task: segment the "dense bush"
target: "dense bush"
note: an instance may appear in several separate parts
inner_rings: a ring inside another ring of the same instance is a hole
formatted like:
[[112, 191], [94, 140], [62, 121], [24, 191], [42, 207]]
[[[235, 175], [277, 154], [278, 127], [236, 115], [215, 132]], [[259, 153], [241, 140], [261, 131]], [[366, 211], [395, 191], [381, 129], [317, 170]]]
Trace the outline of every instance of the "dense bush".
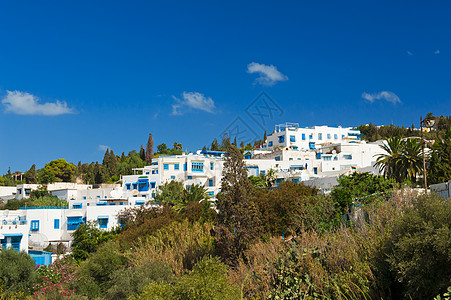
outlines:
[[449, 286], [451, 278], [451, 203], [433, 195], [428, 195], [413, 199], [411, 208], [407, 209], [398, 219], [394, 220], [392, 234], [387, 242], [386, 251], [390, 268], [398, 282], [402, 285], [405, 297], [411, 297], [415, 299], [431, 299]]
[[18, 252], [12, 249], [0, 248], [0, 279], [3, 284], [3, 288], [11, 292], [23, 292], [28, 293], [28, 291], [36, 281], [38, 277], [35, 268], [35, 262], [29, 255], [24, 252]]
[[209, 300], [226, 300], [240, 299], [240, 292], [238, 287], [230, 284], [227, 280], [227, 267], [216, 258], [205, 258], [198, 262], [192, 272], [175, 279], [173, 283], [153, 283], [145, 287], [142, 294], [132, 299], [146, 299], [167, 300], [186, 299]]

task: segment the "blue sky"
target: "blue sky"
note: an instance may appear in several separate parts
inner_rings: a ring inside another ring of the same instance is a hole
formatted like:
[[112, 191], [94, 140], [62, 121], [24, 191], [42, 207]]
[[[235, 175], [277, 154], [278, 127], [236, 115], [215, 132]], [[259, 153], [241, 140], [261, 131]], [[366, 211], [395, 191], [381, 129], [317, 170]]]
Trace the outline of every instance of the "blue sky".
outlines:
[[[200, 148], [233, 127], [247, 128], [247, 138], [272, 131], [273, 125], [284, 122], [298, 122], [301, 126], [324, 125], [354, 126], [367, 123], [405, 125], [418, 124], [420, 115], [430, 112], [438, 115], [451, 113], [451, 5], [449, 1], [241, 1], [161, 1], [153, 3], [149, 1], [0, 1], [0, 175], [9, 169], [25, 171], [35, 162], [38, 168], [53, 159], [64, 158], [74, 163], [102, 160], [105, 146], [111, 147], [117, 154], [135, 149], [146, 143], [149, 131], [153, 133], [156, 144], [179, 142], [190, 151]], [[266, 92], [264, 101], [274, 106], [264, 121], [245, 112], [256, 108], [265, 111], [258, 97], [262, 92]]]

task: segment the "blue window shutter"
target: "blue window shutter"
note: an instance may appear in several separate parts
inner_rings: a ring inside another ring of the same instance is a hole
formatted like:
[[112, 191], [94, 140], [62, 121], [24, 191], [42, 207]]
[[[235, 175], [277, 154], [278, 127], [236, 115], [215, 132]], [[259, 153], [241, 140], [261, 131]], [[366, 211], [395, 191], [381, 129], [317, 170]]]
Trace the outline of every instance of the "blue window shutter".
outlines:
[[58, 219], [54, 219], [54, 229], [60, 229], [60, 220]]
[[164, 170], [169, 170], [169, 164], [164, 164]]

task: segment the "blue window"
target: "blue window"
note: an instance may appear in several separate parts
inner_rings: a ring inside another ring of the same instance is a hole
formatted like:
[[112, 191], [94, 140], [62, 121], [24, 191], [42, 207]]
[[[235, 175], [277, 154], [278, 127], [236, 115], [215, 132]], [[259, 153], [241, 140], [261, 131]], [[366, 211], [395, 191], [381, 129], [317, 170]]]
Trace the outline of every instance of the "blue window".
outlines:
[[332, 160], [332, 156], [328, 155], [329, 156], [323, 156], [323, 160], [326, 161], [331, 161]]
[[321, 159], [322, 153], [318, 153], [320, 152], [316, 153], [316, 159]]
[[260, 173], [260, 174], [264, 174], [263, 175], [267, 172], [265, 170], [261, 170]]
[[14, 250], [19, 251], [20, 251], [20, 241], [21, 243], [22, 236], [11, 236], [11, 246]]
[[295, 146], [291, 148], [294, 150], [298, 150], [298, 148], [299, 147]]
[[30, 230], [33, 231], [38, 231], [39, 229], [39, 220], [32, 220], [31, 223]]
[[209, 179], [208, 183], [209, 181], [209, 186], [212, 187], [213, 185], [213, 181], [214, 180], [210, 179]]
[[169, 178], [174, 179], [175, 179], [175, 176], [173, 175]]
[[192, 164], [191, 171], [194, 172], [200, 172], [200, 173], [204, 172], [203, 167], [204, 167], [203, 162], [192, 162]]
[[187, 163], [184, 163], [184, 171], [187, 171]]
[[316, 149], [315, 144], [315, 142], [309, 142], [309, 149], [313, 149], [311, 150]]
[[131, 184], [130, 183], [126, 183], [126, 189], [129, 190], [131, 189]]
[[343, 155], [343, 158], [347, 160], [352, 160], [352, 154], [348, 154], [350, 155]]
[[306, 137], [304, 132], [302, 135], [302, 140], [306, 140]]
[[313, 168], [314, 174], [318, 174], [318, 168], [316, 167]]
[[67, 217], [67, 230], [76, 230], [79, 226], [79, 225], [83, 223], [83, 218], [80, 216], [76, 216], [78, 217]]
[[60, 220], [58, 219], [54, 219], [54, 229], [60, 229]]
[[280, 159], [281, 161], [280, 156], [276, 156], [275, 159], [275, 161], [280, 161]]
[[145, 203], [145, 201], [143, 200], [136, 200], [135, 204], [138, 205], [144, 205]]
[[290, 142], [296, 142], [296, 137], [294, 135], [290, 135]]
[[141, 191], [148, 191], [149, 189], [149, 180], [145, 178], [140, 178], [142, 179], [138, 179], [138, 190]]
[[187, 179], [192, 179], [192, 176], [188, 176]]
[[169, 170], [169, 164], [164, 164], [164, 170]]
[[342, 135], [342, 139], [346, 138], [345, 137], [345, 135]]
[[318, 140], [322, 140], [322, 133], [318, 133]]
[[81, 209], [82, 207], [82, 203], [73, 203], [73, 209]]
[[327, 134], [327, 139], [331, 139], [331, 134]]
[[279, 143], [284, 143], [285, 136], [283, 135], [278, 137], [279, 139]]
[[179, 169], [179, 164], [174, 164], [174, 170], [179, 170], [180, 168]]
[[133, 183], [132, 185], [134, 190], [138, 189], [137, 188], [138, 183], [137, 185], [137, 183]]
[[210, 170], [214, 170], [214, 163], [212, 162], [210, 162]]
[[83, 200], [86, 200], [87, 197], [85, 196], [84, 195]]
[[152, 189], [156, 188], [156, 182], [150, 182], [150, 186]]
[[273, 146], [273, 142], [271, 140], [268, 144], [268, 147], [272, 147]]
[[207, 194], [210, 196], [214, 196], [214, 191], [211, 191]]
[[337, 140], [338, 138], [338, 134], [334, 134], [334, 139]]
[[99, 216], [97, 220], [98, 224], [99, 224], [99, 228], [106, 229], [108, 227], [108, 223], [109, 217], [107, 216]]
[[309, 139], [313, 139], [313, 134], [310, 134], [309, 137]]
[[7, 248], [7, 241], [6, 237], [3, 239], [1, 239], [1, 244], [2, 248]]

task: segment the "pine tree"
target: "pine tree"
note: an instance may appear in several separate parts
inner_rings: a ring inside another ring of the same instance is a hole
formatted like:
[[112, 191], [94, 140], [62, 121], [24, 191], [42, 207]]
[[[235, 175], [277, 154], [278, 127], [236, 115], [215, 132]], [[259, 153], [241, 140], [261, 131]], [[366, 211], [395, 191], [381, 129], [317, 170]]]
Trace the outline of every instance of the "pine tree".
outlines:
[[153, 137], [151, 133], [149, 133], [149, 136], [148, 141], [146, 147], [145, 163], [148, 165], [150, 165], [154, 156], [154, 149], [153, 151], [154, 144]]
[[206, 145], [204, 145], [202, 149], [204, 151], [208, 150], [207, 149]]
[[217, 139], [215, 138], [212, 143], [211, 146], [211, 150], [214, 151], [218, 151], [219, 149], [219, 145]]

